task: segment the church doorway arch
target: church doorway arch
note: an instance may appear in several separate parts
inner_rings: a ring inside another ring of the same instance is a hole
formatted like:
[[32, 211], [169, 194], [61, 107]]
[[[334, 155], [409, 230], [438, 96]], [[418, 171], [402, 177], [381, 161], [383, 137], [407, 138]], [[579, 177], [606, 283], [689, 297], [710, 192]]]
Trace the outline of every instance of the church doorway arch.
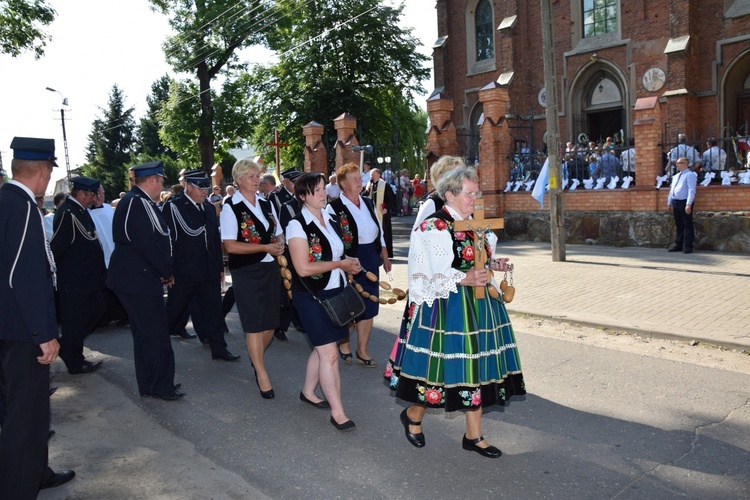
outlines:
[[723, 105], [723, 120], [721, 124], [723, 131], [722, 136], [726, 136], [740, 134], [746, 136], [750, 135], [750, 49], [738, 56], [730, 64], [724, 76], [722, 87]]
[[591, 141], [602, 142], [608, 137], [613, 137], [619, 141], [623, 141], [623, 135], [628, 136], [628, 109], [626, 105], [628, 92], [622, 76], [612, 68], [603, 64], [594, 64], [582, 70], [572, 85], [571, 96], [571, 109], [573, 113], [574, 123], [569, 128], [574, 142], [584, 135]]

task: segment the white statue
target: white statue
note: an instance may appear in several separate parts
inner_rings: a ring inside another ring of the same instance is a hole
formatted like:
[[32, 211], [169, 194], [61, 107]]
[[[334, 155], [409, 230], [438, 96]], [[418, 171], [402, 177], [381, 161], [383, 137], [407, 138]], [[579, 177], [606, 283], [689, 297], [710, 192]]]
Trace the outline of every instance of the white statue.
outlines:
[[525, 183], [525, 190], [527, 191], [531, 191], [533, 186], [535, 182], [536, 181], [532, 179]]
[[733, 174], [733, 171], [722, 171], [721, 173], [722, 181], [722, 185], [731, 185], [731, 178]]
[[628, 189], [633, 180], [633, 177], [631, 176], [626, 176], [623, 178], [623, 182], [621, 186], [622, 189]]
[[575, 190], [578, 186], [580, 184], [580, 180], [576, 178], [575, 177], [572, 181], [572, 186], [571, 184], [570, 190]]
[[568, 185], [569, 181], [570, 180], [566, 178], [563, 182], [562, 189], [563, 191]]
[[506, 184], [506, 188], [505, 188], [504, 192], [510, 192], [513, 186], [513, 181], [508, 181]]
[[516, 192], [518, 191], [521, 185], [523, 185], [523, 181], [516, 181], [514, 186], [513, 191]]
[[583, 181], [585, 189], [592, 189], [594, 183], [594, 179], [592, 178], [588, 178], [590, 179], [586, 179]]
[[596, 186], [594, 187], [595, 191], [597, 189], [602, 189], [604, 188], [604, 184], [606, 180], [606, 177], [603, 177], [596, 180]]
[[620, 180], [619, 176], [614, 176], [611, 180], [609, 184], [607, 186], [608, 189], [615, 189], [617, 186], [618, 181]]
[[715, 172], [708, 172], [705, 176], [704, 180], [700, 183], [703, 186], [708, 186], [711, 182], [715, 176]]
[[739, 184], [749, 185], [750, 183], [750, 170], [746, 170], [744, 173], [738, 174], [739, 182]]
[[663, 183], [667, 181], [668, 175], [666, 174], [662, 176], [656, 176], [656, 189], [660, 189]]

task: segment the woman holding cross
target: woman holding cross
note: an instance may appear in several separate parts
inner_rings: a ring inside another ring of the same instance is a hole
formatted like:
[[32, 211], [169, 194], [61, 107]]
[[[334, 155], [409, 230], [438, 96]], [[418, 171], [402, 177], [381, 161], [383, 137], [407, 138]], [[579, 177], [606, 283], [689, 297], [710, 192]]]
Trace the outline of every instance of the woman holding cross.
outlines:
[[[413, 310], [407, 336], [401, 342], [395, 359], [401, 367], [396, 393], [397, 397], [413, 404], [400, 415], [407, 440], [416, 447], [425, 446], [425, 437], [422, 431], [422, 419], [427, 408], [443, 408], [448, 412], [463, 409], [466, 414], [466, 432], [463, 438], [463, 448], [490, 458], [501, 456], [500, 450], [484, 441], [481, 429], [482, 408], [503, 403], [511, 396], [525, 394], [521, 365], [512, 328], [503, 302], [487, 295], [481, 300], [474, 293], [497, 284], [491, 280], [488, 269], [474, 269], [474, 260], [480, 250], [475, 247], [473, 230], [459, 230], [463, 224], [470, 227], [475, 198], [481, 197], [476, 170], [466, 167], [460, 167], [442, 176], [437, 185], [438, 195], [445, 201], [445, 205], [423, 221], [411, 236], [409, 258], [409, 289]], [[484, 234], [482, 251], [491, 259], [497, 239], [491, 230], [476, 227]], [[506, 259], [492, 259], [490, 266], [493, 270], [507, 271], [510, 267]]]

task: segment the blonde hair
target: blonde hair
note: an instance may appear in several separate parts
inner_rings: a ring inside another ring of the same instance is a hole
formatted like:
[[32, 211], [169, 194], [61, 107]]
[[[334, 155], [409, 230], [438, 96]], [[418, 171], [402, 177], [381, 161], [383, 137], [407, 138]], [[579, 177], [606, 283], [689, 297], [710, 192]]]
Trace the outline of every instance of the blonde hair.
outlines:
[[251, 171], [259, 174], [263, 171], [263, 167], [253, 160], [249, 158], [244, 158], [237, 161], [234, 165], [232, 169], [232, 175], [234, 180], [238, 179], [246, 175]]
[[460, 157], [446, 155], [439, 158], [432, 166], [429, 173], [429, 179], [432, 185], [436, 185], [439, 179], [446, 173], [460, 166], [466, 166], [464, 160]]

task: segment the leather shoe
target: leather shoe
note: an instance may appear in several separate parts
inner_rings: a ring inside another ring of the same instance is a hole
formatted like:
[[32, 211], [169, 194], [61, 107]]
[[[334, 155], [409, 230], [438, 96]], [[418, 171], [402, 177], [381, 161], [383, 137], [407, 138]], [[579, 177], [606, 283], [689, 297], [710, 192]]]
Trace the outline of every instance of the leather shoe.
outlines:
[[176, 389], [169, 393], [164, 395], [158, 394], [154, 394], [144, 393], [140, 396], [150, 396], [155, 398], [162, 399], [168, 401], [175, 401], [180, 399], [184, 397], [185, 393], [180, 392]]
[[683, 251], [684, 254], [689, 254], [693, 252], [693, 249], [691, 248], [685, 248]]
[[191, 334], [185, 330], [180, 331], [182, 332], [172, 333], [172, 336], [176, 336], [180, 337], [184, 339], [193, 339], [197, 337], [197, 335], [195, 334]]
[[425, 446], [425, 438], [424, 433], [421, 432], [417, 434], [411, 433], [409, 430], [409, 425], [417, 426], [421, 426], [421, 421], [415, 422], [409, 419], [407, 413], [407, 409], [404, 409], [400, 415], [400, 419], [404, 427], [407, 440], [415, 447], [420, 448]]
[[43, 481], [39, 488], [40, 490], [45, 489], [56, 487], [65, 484], [71, 480], [76, 476], [75, 471], [71, 470], [64, 470], [60, 472], [54, 473], [53, 477], [46, 481]]
[[91, 373], [99, 369], [103, 362], [101, 361], [94, 363], [88, 361], [84, 361], [81, 366], [78, 370], [68, 370], [70, 374], [82, 374]]
[[288, 341], [288, 339], [286, 335], [286, 332], [280, 329], [276, 329], [274, 332], [274, 337], [280, 341]]
[[356, 424], [352, 420], [348, 420], [340, 424], [336, 422], [332, 415], [330, 421], [335, 428], [341, 431], [352, 431], [356, 428]]
[[221, 359], [219, 360], [230, 361], [236, 361], [240, 360], [240, 355], [234, 355], [230, 353], [232, 352], [226, 351], [222, 353], [212, 353], [212, 359], [216, 360]]
[[681, 247], [674, 246], [670, 248], [669, 247], [668, 252], [678, 252], [683, 251], [683, 248]]
[[490, 458], [499, 458], [502, 454], [501, 450], [495, 447], [490, 445], [485, 448], [483, 448], [476, 445], [483, 441], [485, 437], [481, 436], [476, 439], [468, 439], [464, 434], [463, 439], [462, 446], [464, 450], [474, 451], [485, 457]]
[[300, 396], [299, 397], [301, 401], [309, 404], [317, 408], [323, 409], [327, 409], [330, 408], [330, 404], [325, 400], [320, 401], [316, 403], [306, 397], [303, 392], [300, 392]]

